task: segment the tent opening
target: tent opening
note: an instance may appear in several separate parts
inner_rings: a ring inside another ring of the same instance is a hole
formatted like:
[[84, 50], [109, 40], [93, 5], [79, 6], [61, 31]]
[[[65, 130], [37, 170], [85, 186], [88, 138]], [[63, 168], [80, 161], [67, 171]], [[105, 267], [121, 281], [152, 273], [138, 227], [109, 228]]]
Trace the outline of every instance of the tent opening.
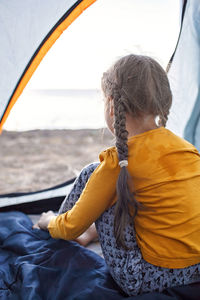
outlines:
[[[5, 132], [1, 137], [3, 142], [5, 138], [12, 139], [13, 143], [9, 149], [4, 149], [7, 159], [2, 154], [4, 168], [0, 182], [2, 182], [1, 190], [3, 194], [10, 192], [27, 192], [47, 188], [67, 180], [75, 176], [85, 164], [98, 159], [98, 153], [103, 149], [111, 145], [109, 133], [105, 133], [103, 141], [99, 129], [105, 127], [102, 96], [100, 89], [100, 81], [102, 73], [119, 57], [131, 53], [138, 53], [152, 56], [160, 62], [165, 69], [176, 45], [180, 27], [180, 4], [178, 0], [164, 2], [153, 0], [149, 1], [143, 0], [108, 1], [98, 0], [79, 16], [61, 36], [47, 53], [31, 78], [12, 110], [4, 126]], [[49, 130], [59, 130], [54, 132]], [[79, 147], [80, 143], [84, 147]]]

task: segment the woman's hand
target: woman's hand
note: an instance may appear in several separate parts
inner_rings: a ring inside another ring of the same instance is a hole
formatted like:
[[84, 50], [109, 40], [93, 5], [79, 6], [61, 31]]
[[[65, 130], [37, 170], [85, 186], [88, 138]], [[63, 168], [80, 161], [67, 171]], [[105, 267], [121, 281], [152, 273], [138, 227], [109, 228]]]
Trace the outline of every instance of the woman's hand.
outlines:
[[54, 211], [49, 211], [47, 212], [45, 214], [45, 212], [41, 214], [40, 218], [36, 224], [32, 226], [34, 227], [33, 228], [43, 229], [44, 230], [48, 230], [48, 225], [51, 219], [56, 216], [53, 212]]

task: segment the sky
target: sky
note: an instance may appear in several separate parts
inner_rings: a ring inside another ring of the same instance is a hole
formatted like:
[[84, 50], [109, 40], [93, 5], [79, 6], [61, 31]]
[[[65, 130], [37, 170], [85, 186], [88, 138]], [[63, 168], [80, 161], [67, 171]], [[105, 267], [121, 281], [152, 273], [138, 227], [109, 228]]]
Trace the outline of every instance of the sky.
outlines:
[[180, 20], [180, 0], [98, 0], [81, 14], [59, 38], [44, 58], [28, 84], [27, 89], [93, 89], [100, 88], [100, 79], [103, 72], [119, 57], [131, 53], [138, 53], [146, 55], [150, 55], [159, 61], [162, 65], [165, 68], [175, 48], [179, 32]]

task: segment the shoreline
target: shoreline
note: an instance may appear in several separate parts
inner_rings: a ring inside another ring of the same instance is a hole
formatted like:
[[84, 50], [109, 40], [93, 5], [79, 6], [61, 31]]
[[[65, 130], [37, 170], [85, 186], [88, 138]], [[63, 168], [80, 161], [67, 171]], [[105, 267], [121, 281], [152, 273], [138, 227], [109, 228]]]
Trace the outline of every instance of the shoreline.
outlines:
[[0, 179], [0, 195], [5, 194], [19, 192], [31, 192], [53, 187], [77, 176], [82, 168], [86, 165], [90, 163], [98, 160], [99, 153], [103, 150], [113, 145], [113, 137], [107, 129], [79, 129], [37, 130], [27, 131], [8, 131], [4, 130], [0, 136], [0, 162], [1, 166]]

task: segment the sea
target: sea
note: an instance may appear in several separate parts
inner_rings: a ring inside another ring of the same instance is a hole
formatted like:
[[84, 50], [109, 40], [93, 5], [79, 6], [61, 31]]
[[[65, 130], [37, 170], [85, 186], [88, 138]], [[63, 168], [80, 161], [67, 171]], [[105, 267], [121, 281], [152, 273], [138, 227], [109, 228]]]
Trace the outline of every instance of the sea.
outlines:
[[4, 130], [15, 131], [23, 131], [39, 129], [46, 129], [50, 130], [59, 129], [81, 129], [100, 128], [105, 127], [103, 96], [101, 91], [97, 89], [72, 89], [68, 90], [62, 89], [49, 89], [43, 90], [30, 90], [24, 91], [13, 107], [4, 126]]
[[[94, 89], [43, 89], [31, 90], [29, 89], [24, 91], [13, 107], [3, 127], [3, 129], [10, 131], [25, 131], [41, 129], [42, 130], [70, 129], [74, 130], [79, 129], [97, 129], [107, 127], [104, 118], [104, 103], [102, 90]], [[182, 117], [179, 116], [177, 112], [177, 107], [173, 108], [168, 120], [167, 128], [180, 136], [183, 136], [183, 129], [184, 129]]]

